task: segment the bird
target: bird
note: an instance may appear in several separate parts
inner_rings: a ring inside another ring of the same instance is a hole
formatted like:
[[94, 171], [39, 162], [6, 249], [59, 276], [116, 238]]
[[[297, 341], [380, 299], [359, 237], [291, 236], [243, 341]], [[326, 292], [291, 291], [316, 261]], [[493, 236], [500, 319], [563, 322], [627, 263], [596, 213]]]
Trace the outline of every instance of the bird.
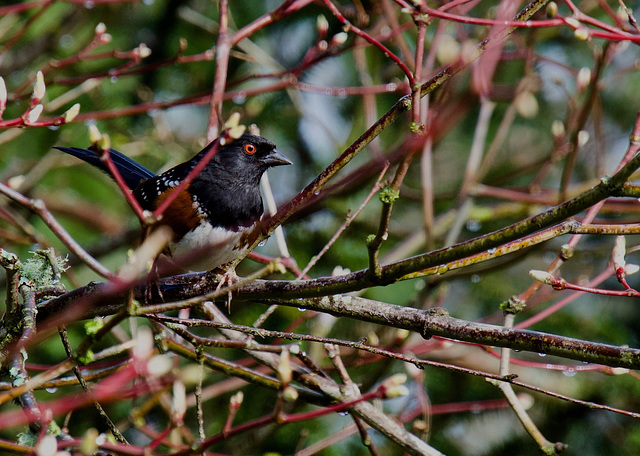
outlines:
[[[225, 270], [227, 265], [246, 254], [250, 245], [257, 235], [257, 227], [264, 210], [260, 186], [261, 177], [269, 168], [293, 163], [276, 148], [275, 144], [261, 136], [245, 133], [237, 139], [219, 146], [218, 151], [202, 170], [166, 209], [159, 223], [170, 227], [174, 233], [168, 249], [169, 256], [183, 260], [195, 254], [201, 257], [198, 265], [209, 270]], [[185, 178], [214, 145], [215, 140], [192, 158], [158, 175], [116, 150], [110, 148], [110, 157], [131, 192], [143, 210], [154, 211]], [[110, 175], [106, 164], [95, 150], [72, 147], [54, 147], [54, 148], [83, 160]]]

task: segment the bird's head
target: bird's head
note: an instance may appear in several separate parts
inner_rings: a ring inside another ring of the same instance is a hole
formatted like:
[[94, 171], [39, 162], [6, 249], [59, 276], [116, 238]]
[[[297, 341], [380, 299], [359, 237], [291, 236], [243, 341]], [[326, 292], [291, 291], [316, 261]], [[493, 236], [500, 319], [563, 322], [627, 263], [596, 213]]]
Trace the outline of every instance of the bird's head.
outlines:
[[258, 181], [268, 168], [277, 166], [293, 164], [284, 154], [277, 150], [275, 144], [268, 140], [262, 137], [250, 134], [244, 134], [239, 138], [220, 147], [212, 161], [213, 167], [221, 167], [225, 169], [232, 175], [243, 176], [243, 178]]

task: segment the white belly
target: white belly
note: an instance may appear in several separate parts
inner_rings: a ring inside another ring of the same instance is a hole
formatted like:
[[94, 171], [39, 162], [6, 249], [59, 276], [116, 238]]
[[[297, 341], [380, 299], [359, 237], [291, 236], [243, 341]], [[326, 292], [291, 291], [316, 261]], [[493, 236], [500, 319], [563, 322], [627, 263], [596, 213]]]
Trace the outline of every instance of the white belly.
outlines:
[[172, 244], [171, 249], [173, 259], [189, 269], [206, 270], [211, 270], [226, 264], [246, 253], [246, 248], [239, 249], [237, 246], [239, 240], [249, 228], [237, 232], [218, 227], [212, 227], [206, 224], [202, 224], [185, 235], [178, 243]]

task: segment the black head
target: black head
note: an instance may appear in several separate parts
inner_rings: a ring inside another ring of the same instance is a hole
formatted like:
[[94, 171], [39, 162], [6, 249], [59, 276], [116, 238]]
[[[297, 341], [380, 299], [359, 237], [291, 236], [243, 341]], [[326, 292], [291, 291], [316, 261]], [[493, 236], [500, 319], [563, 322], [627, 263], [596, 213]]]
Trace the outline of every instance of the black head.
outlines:
[[[278, 166], [291, 164], [290, 160], [276, 149], [275, 144], [262, 137], [245, 133], [239, 138], [220, 147], [217, 153], [203, 173], [202, 177], [206, 178], [208, 173], [221, 168], [225, 170], [229, 176], [235, 176], [243, 181], [248, 182], [258, 183], [261, 177], [268, 168]], [[199, 161], [209, 148], [207, 147], [192, 160]]]

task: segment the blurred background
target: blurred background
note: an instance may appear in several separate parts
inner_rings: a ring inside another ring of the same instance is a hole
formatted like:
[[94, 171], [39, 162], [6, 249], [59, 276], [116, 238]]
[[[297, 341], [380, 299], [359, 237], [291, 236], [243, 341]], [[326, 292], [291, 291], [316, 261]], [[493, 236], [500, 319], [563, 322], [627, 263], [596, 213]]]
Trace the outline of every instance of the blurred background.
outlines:
[[[219, 3], [205, 0], [86, 1], [4, 3], [0, 8], [0, 70], [9, 94], [3, 121], [20, 118], [28, 107], [38, 70], [43, 72], [46, 89], [41, 120], [55, 118], [79, 102], [80, 115], [67, 125], [0, 129], [0, 180], [30, 198], [40, 198], [76, 240], [112, 271], [121, 266], [139, 237], [139, 225], [117, 187], [101, 172], [50, 147], [89, 147], [88, 125], [94, 124], [111, 138], [112, 146], [152, 170], [162, 171], [190, 158], [206, 145], [219, 19]], [[495, 231], [586, 190], [614, 172], [627, 149], [640, 101], [640, 51], [636, 42], [581, 36], [567, 25], [519, 30], [505, 41], [493, 64], [485, 60], [464, 63], [462, 71], [422, 102], [422, 121], [426, 121], [432, 145], [417, 152], [394, 204], [388, 237], [380, 250], [385, 264]], [[295, 165], [268, 171], [276, 202], [286, 203], [411, 89], [402, 70], [382, 52], [344, 29], [323, 2], [288, 2], [301, 7], [258, 29], [231, 49], [223, 115], [240, 112], [242, 124], [255, 124]], [[408, 428], [448, 455], [533, 455], [541, 452], [513, 415], [499, 390], [482, 378], [430, 366], [422, 371], [409, 370], [411, 396], [384, 402], [385, 410], [402, 418]], [[421, 308], [445, 307], [453, 317], [502, 324], [500, 304], [530, 287], [529, 269], [545, 269], [558, 255], [568, 236], [445, 274], [362, 290], [361, 295], [378, 301]], [[370, 193], [386, 161], [392, 164], [384, 179], [392, 179], [397, 164], [411, 151], [411, 117], [409, 112], [389, 127], [332, 180], [320, 196], [283, 225], [290, 255], [302, 269]], [[497, 372], [499, 351], [435, 338], [429, 341], [392, 329], [280, 307], [268, 321], [269, 328], [371, 343], [413, 356], [487, 372]], [[517, 389], [546, 439], [568, 443], [571, 455], [640, 454], [640, 430], [637, 419]], [[530, 299], [517, 324], [564, 298], [572, 302], [530, 328], [609, 344], [637, 346], [640, 321], [637, 299], [574, 293], [543, 287]], [[640, 384], [636, 372], [620, 372], [529, 353], [514, 353], [513, 370], [524, 382], [576, 398], [633, 411], [640, 410]], [[334, 1], [350, 22], [378, 39], [413, 70], [419, 28], [402, 2]], [[353, 422], [349, 416], [331, 416], [283, 426], [264, 427], [214, 447], [225, 454], [290, 454], [331, 437]], [[426, 30], [423, 83], [447, 64], [463, 62], [491, 27], [432, 18]], [[337, 268], [358, 270], [368, 267], [366, 238], [378, 230], [381, 202], [375, 196], [308, 274], [311, 278], [331, 275]], [[4, 198], [0, 199], [0, 246], [27, 261], [34, 249], [52, 246], [62, 256], [67, 250], [38, 217]], [[614, 237], [584, 236], [559, 273], [565, 280], [586, 285], [603, 273], [602, 288], [621, 289], [610, 266]], [[409, 369], [402, 363], [347, 349], [343, 354], [352, 378], [365, 391], [385, 376]], [[560, 16], [571, 17], [573, 5], [593, 21], [582, 21], [592, 30], [598, 20], [639, 37], [620, 1], [558, 3]], [[283, 4], [279, 1], [232, 1], [229, 5], [229, 27], [232, 34]], [[241, 423], [270, 412], [276, 392], [244, 386], [245, 404], [235, 421]], [[635, 223], [639, 217], [637, 200], [609, 200], [595, 218], [600, 223]], [[217, 433], [226, 419], [226, 404], [235, 389], [212, 391], [205, 404], [206, 433]], [[61, 342], [53, 336], [28, 353], [33, 370], [66, 358]], [[106, 431], [98, 413], [88, 407], [67, 418], [71, 435], [81, 435], [90, 427]], [[499, 1], [471, 1], [447, 10], [462, 17], [495, 18]], [[320, 449], [317, 455], [369, 454], [356, 434]], [[100, 278], [71, 256], [64, 280], [69, 290]], [[262, 304], [238, 303], [231, 314], [234, 323], [250, 324], [266, 309]], [[141, 402], [125, 400], [106, 406], [114, 422], [124, 422]], [[308, 355], [335, 377], [320, 344], [307, 344]], [[380, 454], [403, 454], [400, 449], [372, 430]], [[69, 395], [76, 386], [37, 392], [42, 401]], [[160, 430], [167, 417], [154, 409], [145, 416], [148, 425]], [[637, 262], [636, 237], [627, 236], [628, 263]], [[85, 329], [81, 323], [68, 327], [72, 345], [80, 341]], [[272, 238], [258, 253], [276, 258], [281, 252]], [[229, 378], [210, 371], [204, 385], [213, 388]], [[151, 438], [131, 428], [126, 437], [141, 446]], [[236, 361], [244, 357], [240, 351], [218, 348], [217, 353]], [[260, 267], [248, 259], [237, 270], [241, 277]], [[0, 438], [15, 440], [20, 429], [0, 430]], [[191, 408], [187, 414], [187, 426], [195, 430], [196, 417]], [[185, 362], [183, 367], [188, 392], [194, 387]], [[115, 341], [107, 338], [98, 345], [104, 348]], [[544, 10], [535, 19], [548, 20]], [[447, 6], [429, 1], [430, 8]]]

